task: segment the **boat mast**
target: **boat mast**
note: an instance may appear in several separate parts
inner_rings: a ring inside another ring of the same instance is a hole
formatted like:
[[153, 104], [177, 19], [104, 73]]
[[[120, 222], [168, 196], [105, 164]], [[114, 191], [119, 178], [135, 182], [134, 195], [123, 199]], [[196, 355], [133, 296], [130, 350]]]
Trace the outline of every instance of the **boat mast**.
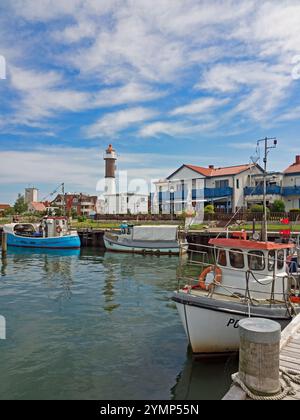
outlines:
[[[262, 226], [262, 238], [261, 238], [263, 242], [267, 242], [268, 240], [267, 223], [267, 202], [266, 198], [267, 194], [267, 160], [268, 154], [270, 149], [272, 149], [276, 148], [277, 144], [278, 143], [277, 138], [270, 138], [266, 137], [266, 138], [259, 140], [258, 139], [257, 145], [258, 145], [262, 142], [264, 142], [264, 160], [263, 158], [264, 166], [264, 172], [263, 193], [263, 210], [264, 210]], [[273, 141], [273, 145], [269, 147], [269, 141]]]

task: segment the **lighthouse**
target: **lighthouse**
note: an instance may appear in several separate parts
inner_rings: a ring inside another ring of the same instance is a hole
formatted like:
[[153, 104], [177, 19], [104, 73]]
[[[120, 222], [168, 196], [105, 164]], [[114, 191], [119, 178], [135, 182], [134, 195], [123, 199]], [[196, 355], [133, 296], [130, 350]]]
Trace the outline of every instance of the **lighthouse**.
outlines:
[[105, 165], [105, 193], [108, 195], [115, 195], [116, 193], [116, 177], [115, 179], [116, 163], [117, 157], [116, 152], [113, 148], [111, 144], [110, 144], [104, 155]]

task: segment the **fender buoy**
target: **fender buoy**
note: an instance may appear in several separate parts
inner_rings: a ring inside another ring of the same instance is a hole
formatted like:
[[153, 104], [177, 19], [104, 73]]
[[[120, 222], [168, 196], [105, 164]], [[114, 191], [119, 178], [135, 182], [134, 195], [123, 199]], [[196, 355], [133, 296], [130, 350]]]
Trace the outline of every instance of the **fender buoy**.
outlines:
[[291, 296], [290, 299], [291, 302], [296, 304], [300, 304], [300, 297], [298, 296]]
[[62, 228], [59, 226], [56, 227], [56, 232], [60, 234], [62, 232]]
[[[203, 271], [199, 277], [199, 281], [198, 286], [203, 290], [209, 291], [207, 290], [209, 290], [217, 283], [221, 284], [222, 280], [222, 271], [220, 267], [211, 265], [213, 266], [210, 266]], [[212, 273], [213, 271], [215, 275], [214, 280], [215, 281], [208, 285], [206, 285], [206, 278], [209, 273]]]

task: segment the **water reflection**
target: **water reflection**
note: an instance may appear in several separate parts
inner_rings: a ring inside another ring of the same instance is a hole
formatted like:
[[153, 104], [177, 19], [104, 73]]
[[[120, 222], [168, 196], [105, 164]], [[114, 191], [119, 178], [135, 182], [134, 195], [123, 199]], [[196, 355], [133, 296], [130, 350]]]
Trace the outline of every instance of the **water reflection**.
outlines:
[[201, 399], [219, 396], [224, 393], [230, 382], [231, 362], [195, 362], [190, 354], [186, 356], [187, 340], [175, 306], [169, 297], [177, 285], [177, 276], [180, 259], [174, 256], [151, 256], [103, 253], [98, 249], [89, 248], [78, 251], [10, 249], [1, 269], [5, 274], [0, 280], [0, 311], [8, 321], [8, 340], [1, 344], [0, 385], [0, 399], [132, 399]]
[[229, 389], [231, 384], [231, 375], [238, 370], [238, 358], [237, 354], [232, 354], [225, 357], [200, 359], [195, 357], [188, 348], [186, 361], [183, 369], [177, 378], [175, 386], [171, 390], [171, 399], [176, 400], [200, 400], [221, 399]]

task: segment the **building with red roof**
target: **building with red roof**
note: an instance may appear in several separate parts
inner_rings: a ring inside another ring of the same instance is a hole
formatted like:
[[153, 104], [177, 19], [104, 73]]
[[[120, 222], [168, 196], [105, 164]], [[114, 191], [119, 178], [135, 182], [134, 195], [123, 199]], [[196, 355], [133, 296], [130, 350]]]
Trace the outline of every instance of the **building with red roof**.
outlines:
[[0, 216], [3, 216], [5, 212], [6, 211], [12, 208], [11, 207], [9, 204], [0, 204]]
[[283, 189], [282, 193], [286, 206], [286, 210], [296, 209], [300, 209], [300, 155], [297, 155], [293, 164], [286, 168], [283, 173], [284, 177], [283, 184]]
[[208, 204], [213, 204], [216, 209], [226, 212], [231, 212], [239, 208], [246, 206], [244, 190], [249, 184], [251, 176], [263, 174], [263, 169], [258, 165], [252, 163], [225, 167], [216, 167], [213, 165], [206, 167], [187, 164], [183, 165], [165, 179], [155, 183], [156, 193], [152, 195], [153, 206], [153, 211], [165, 213], [171, 212], [178, 213], [189, 210], [198, 209], [202, 206]]
[[46, 212], [46, 206], [41, 202], [32, 202], [28, 204], [28, 211], [31, 213], [42, 213]]

